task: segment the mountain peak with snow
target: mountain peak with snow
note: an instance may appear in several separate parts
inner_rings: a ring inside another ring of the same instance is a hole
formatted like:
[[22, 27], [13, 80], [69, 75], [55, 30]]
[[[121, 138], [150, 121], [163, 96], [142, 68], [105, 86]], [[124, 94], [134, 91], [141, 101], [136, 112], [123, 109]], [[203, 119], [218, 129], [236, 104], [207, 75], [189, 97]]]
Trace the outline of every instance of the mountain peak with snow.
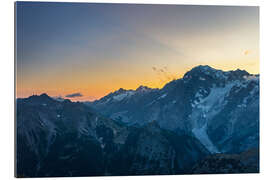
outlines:
[[152, 90], [153, 89], [146, 86], [140, 85], [142, 86], [140, 86], [134, 91], [139, 92], [148, 92]]

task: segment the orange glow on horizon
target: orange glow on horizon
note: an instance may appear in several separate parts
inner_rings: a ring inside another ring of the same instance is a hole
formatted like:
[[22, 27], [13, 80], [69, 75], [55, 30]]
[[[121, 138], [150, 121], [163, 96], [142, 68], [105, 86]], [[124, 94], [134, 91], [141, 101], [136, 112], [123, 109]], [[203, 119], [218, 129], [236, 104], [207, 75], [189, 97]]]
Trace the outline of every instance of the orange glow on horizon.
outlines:
[[[16, 98], [25, 98], [30, 96], [34, 94], [38, 95], [43, 93], [47, 93], [50, 97], [57, 97], [59, 96], [68, 99], [72, 101], [93, 101], [101, 98], [105, 96], [111, 92], [118, 90], [119, 88], [136, 90], [135, 89], [142, 85], [147, 86], [151, 88], [161, 88], [167, 83], [175, 79], [182, 78], [185, 73], [195, 66], [179, 69], [177, 72], [170, 69], [154, 67], [154, 70], [147, 74], [138, 77], [137, 79], [133, 77], [127, 77], [122, 79], [118, 78], [114, 79], [115, 80], [105, 77], [99, 81], [92, 85], [88, 82], [87, 78], [84, 79], [75, 77], [69, 84], [65, 81], [61, 81], [60, 76], [58, 81], [51, 83], [53, 81], [48, 81], [44, 82], [40, 81], [34, 86], [31, 87], [31, 82], [28, 83], [20, 81], [20, 83], [17, 82]], [[249, 62], [248, 60], [246, 64], [240, 64], [240, 62], [231, 60], [233, 61], [224, 61], [221, 63], [211, 64], [207, 64], [214, 68], [219, 69], [226, 71], [239, 69], [246, 70], [252, 74], [259, 74], [259, 61], [256, 63]], [[65, 96], [68, 94], [76, 93], [79, 92], [83, 95], [82, 97], [66, 98]]]

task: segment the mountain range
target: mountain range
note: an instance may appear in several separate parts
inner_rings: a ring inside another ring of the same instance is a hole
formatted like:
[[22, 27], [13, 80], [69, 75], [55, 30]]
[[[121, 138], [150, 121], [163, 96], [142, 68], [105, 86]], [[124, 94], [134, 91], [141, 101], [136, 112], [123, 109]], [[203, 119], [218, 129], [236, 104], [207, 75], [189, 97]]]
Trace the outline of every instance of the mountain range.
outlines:
[[224, 152], [238, 153], [249, 148], [258, 146], [259, 128], [259, 75], [252, 75], [243, 70], [229, 71], [226, 72], [212, 68], [209, 66], [197, 66], [185, 74], [183, 78], [169, 82], [161, 89], [152, 89], [142, 86], [135, 90], [128, 90], [120, 89], [90, 104], [91, 107], [106, 116], [129, 125], [143, 125], [150, 122], [155, 121], [163, 128], [180, 133], [188, 133], [192, 134], [202, 142], [211, 153]]
[[121, 88], [93, 102], [72, 102], [67, 99], [52, 98], [46, 94], [36, 95], [16, 100], [16, 157], [16, 177], [23, 177], [96, 176], [110, 175], [190, 174], [211, 173], [250, 173], [259, 172], [259, 75], [253, 75], [243, 70], [227, 71], [218, 70], [208, 66], [197, 66], [189, 71], [181, 78], [170, 82], [160, 89], [153, 89], [145, 86], [141, 86], [135, 90], [126, 90]]

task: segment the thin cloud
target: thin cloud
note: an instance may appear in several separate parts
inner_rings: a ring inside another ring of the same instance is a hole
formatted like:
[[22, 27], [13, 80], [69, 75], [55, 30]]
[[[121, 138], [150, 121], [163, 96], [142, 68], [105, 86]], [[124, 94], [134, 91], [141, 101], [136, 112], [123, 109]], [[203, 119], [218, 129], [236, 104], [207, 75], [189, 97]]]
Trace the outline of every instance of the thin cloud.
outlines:
[[156, 73], [157, 77], [161, 83], [165, 83], [178, 78], [177, 77], [174, 73], [172, 73], [168, 70], [167, 66], [162, 67], [164, 68], [160, 68], [152, 67], [152, 70]]
[[70, 98], [79, 97], [80, 97], [84, 96], [80, 93], [72, 93], [74, 94], [69, 94], [64, 97]]

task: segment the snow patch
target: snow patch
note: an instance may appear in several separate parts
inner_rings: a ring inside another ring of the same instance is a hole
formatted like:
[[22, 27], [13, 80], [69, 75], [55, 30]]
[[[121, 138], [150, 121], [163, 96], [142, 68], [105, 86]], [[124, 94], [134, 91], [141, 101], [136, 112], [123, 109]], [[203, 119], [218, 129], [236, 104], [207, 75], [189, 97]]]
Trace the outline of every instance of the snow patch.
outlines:
[[206, 132], [206, 128], [207, 124], [206, 123], [203, 127], [199, 128], [193, 128], [192, 131], [196, 138], [199, 139], [202, 144], [212, 153], [219, 153], [218, 149], [217, 149], [209, 138]]
[[113, 96], [114, 101], [115, 100], [120, 101], [127, 97], [128, 97], [134, 94], [134, 92], [133, 91], [129, 91], [115, 96]]
[[166, 97], [167, 95], [167, 93], [166, 93], [162, 95], [157, 99], [161, 99]]
[[149, 103], [146, 105], [144, 106], [149, 106], [155, 103], [156, 101], [157, 100], [153, 100], [153, 101]]
[[206, 80], [206, 79], [202, 77], [198, 78], [203, 81]]
[[210, 111], [216, 104], [220, 104], [224, 99], [228, 93], [229, 93], [231, 89], [235, 84], [236, 83], [231, 83], [223, 87], [215, 87], [215, 86], [211, 89], [210, 93], [207, 97], [203, 98], [202, 99], [202, 94], [201, 96], [200, 92], [195, 95], [199, 100], [194, 100], [192, 107], [196, 107], [201, 109], [206, 113]]

